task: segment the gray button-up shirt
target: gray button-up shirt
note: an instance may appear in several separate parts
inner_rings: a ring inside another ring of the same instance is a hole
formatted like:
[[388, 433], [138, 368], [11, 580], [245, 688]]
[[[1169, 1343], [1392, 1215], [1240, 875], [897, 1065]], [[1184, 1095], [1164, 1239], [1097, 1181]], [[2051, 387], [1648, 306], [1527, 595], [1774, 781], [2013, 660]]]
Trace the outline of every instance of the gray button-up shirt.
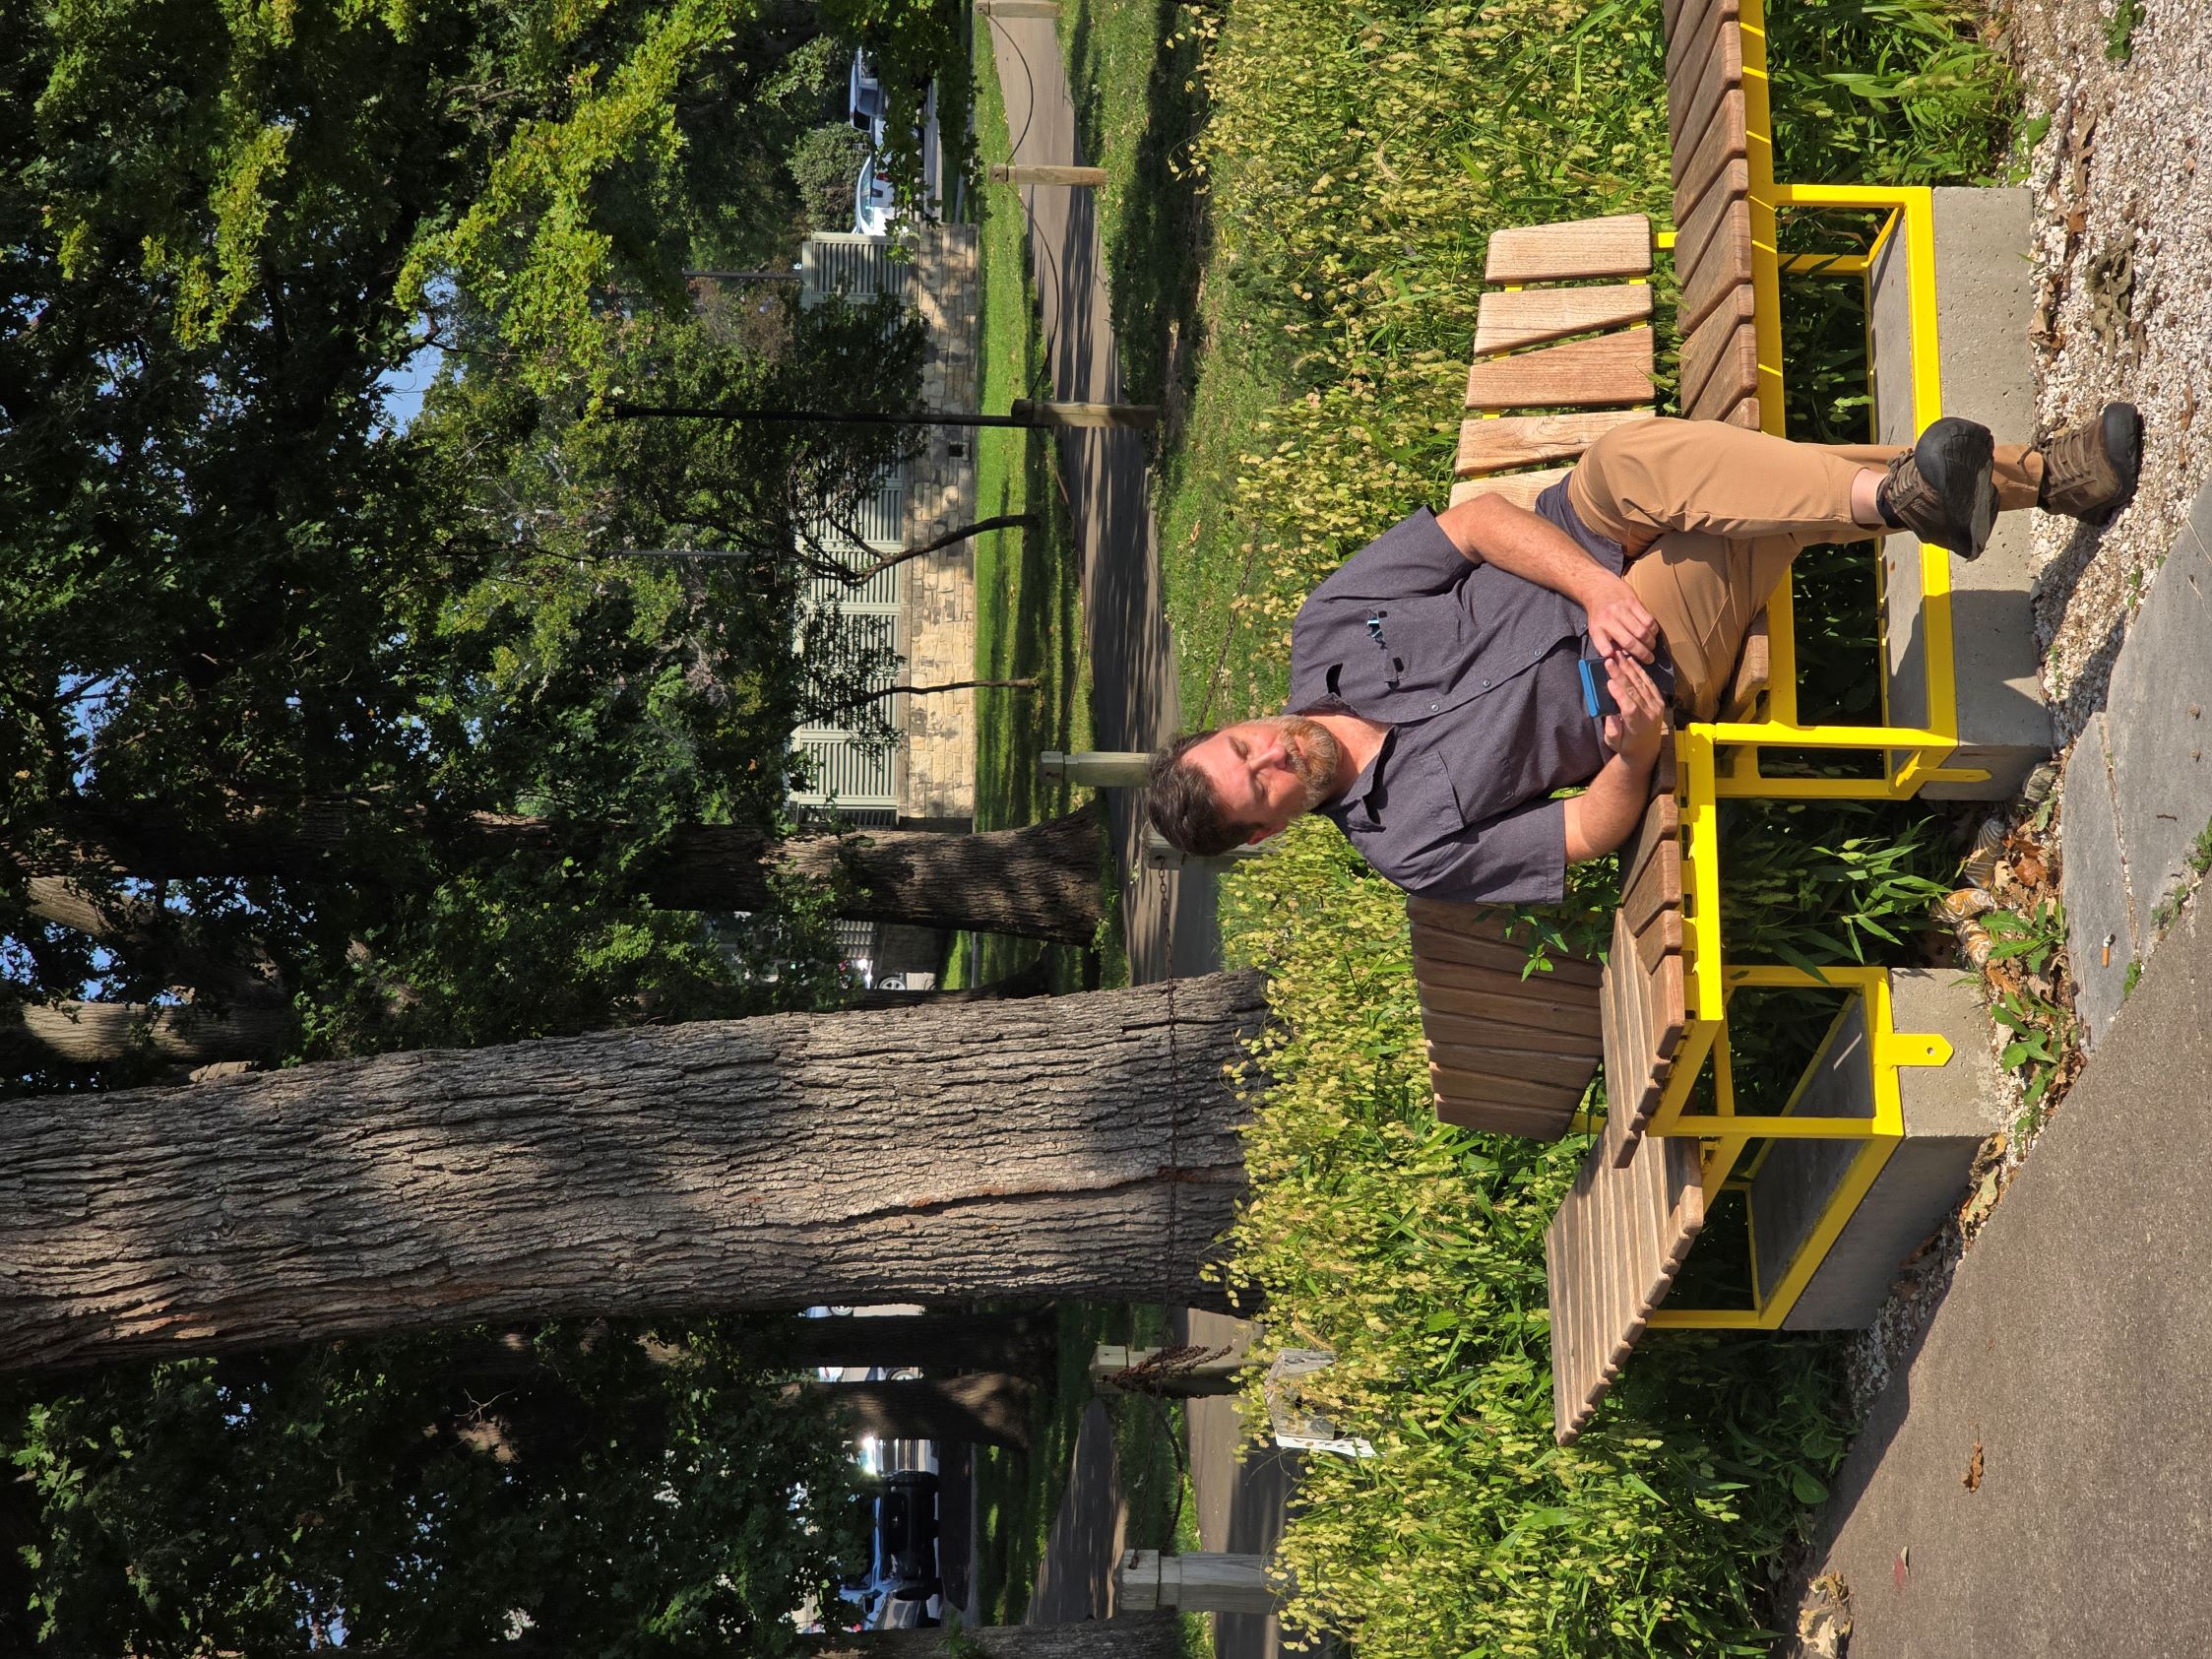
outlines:
[[[1412, 893], [1463, 901], [1558, 903], [1565, 883], [1564, 802], [1547, 798], [1554, 790], [1590, 781], [1609, 758], [1598, 722], [1585, 713], [1577, 666], [1587, 622], [1582, 608], [1561, 595], [1461, 554], [1424, 507], [1347, 561], [1307, 599], [1293, 626], [1292, 711], [1346, 711], [1392, 727], [1382, 748], [1342, 797], [1320, 808], [1379, 872]], [[1562, 483], [1548, 490], [1535, 509], [1566, 531], [1599, 562], [1616, 574], [1624, 567], [1621, 547], [1586, 530], [1568, 507]]]

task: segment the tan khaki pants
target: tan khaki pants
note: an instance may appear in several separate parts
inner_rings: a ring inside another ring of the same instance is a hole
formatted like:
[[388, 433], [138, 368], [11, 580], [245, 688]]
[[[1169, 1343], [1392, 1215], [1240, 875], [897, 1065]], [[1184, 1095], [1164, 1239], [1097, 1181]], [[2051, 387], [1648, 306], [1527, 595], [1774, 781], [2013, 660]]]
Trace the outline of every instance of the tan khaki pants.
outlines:
[[[1885, 467], [1905, 450], [1902, 446], [1801, 444], [1716, 421], [1652, 418], [1611, 428], [1589, 448], [1567, 478], [1568, 500], [1586, 528], [1622, 544], [1631, 555], [1624, 580], [1661, 625], [1676, 669], [1676, 699], [1696, 721], [1714, 719], [1752, 618], [1779, 583], [1797, 551], [1808, 544], [1870, 539], [1878, 532], [1851, 519], [1851, 488], [1860, 470]], [[2001, 511], [2033, 507], [2041, 480], [2042, 456], [2024, 446], [1998, 445], [1992, 469]]]

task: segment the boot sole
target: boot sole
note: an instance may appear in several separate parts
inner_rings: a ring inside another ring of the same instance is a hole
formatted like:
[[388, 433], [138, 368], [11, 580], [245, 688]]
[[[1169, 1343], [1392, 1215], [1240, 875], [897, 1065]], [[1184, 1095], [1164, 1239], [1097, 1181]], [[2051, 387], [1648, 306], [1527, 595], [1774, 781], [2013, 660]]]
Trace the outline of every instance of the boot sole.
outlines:
[[2139, 411], [2131, 403], [2115, 403], [2106, 406], [2100, 417], [2101, 437], [2108, 460], [2120, 479], [2119, 489], [2113, 503], [2091, 522], [2098, 528], [2106, 527], [2133, 500], [2139, 478], [2143, 424]]
[[1914, 448], [1914, 464], [1923, 482], [1938, 497], [1950, 536], [1942, 538], [1953, 554], [1968, 562], [1978, 558], [1986, 547], [1998, 508], [1992, 477], [1993, 439], [1988, 427], [1956, 417], [1943, 417], [1924, 432]]

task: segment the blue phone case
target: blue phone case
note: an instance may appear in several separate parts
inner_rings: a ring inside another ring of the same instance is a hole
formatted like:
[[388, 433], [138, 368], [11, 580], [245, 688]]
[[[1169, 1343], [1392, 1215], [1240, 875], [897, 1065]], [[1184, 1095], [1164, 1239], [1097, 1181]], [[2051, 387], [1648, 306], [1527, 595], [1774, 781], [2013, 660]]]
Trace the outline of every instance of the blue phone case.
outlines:
[[1577, 662], [1586, 710], [1591, 719], [1597, 719], [1617, 713], [1617, 706], [1606, 684], [1596, 676], [1592, 661], [1586, 658]]

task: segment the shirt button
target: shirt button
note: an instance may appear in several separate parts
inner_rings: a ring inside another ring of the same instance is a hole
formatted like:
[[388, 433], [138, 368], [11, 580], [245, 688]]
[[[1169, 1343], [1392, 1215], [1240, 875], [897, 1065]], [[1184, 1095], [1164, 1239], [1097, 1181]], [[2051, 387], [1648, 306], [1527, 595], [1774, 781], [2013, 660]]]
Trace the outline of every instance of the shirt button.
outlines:
[[1440, 705], [1436, 702], [1431, 702], [1428, 706], [1429, 712], [1436, 712]]
[[1486, 678], [1482, 681], [1482, 683], [1484, 688], [1490, 688], [1492, 681]]

